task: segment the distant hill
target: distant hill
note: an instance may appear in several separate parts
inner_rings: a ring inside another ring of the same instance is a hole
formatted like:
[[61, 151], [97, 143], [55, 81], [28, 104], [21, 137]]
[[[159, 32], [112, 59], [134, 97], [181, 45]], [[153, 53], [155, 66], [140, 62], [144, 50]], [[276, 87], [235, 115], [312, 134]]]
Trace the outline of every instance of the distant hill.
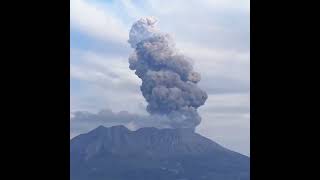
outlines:
[[71, 180], [250, 180], [250, 158], [240, 154], [229, 150], [223, 147], [209, 139], [198, 134], [189, 129], [168, 129], [142, 128], [136, 131], [131, 131], [123, 126], [115, 126], [108, 128], [101, 126], [86, 134], [79, 135], [71, 140], [70, 145]]

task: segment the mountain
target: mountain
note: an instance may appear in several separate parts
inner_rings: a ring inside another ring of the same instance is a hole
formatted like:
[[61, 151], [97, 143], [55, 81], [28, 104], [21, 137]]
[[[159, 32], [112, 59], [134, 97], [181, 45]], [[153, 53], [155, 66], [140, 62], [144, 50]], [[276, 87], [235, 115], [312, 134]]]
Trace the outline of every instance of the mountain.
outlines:
[[229, 150], [223, 147], [209, 139], [202, 136], [189, 129], [172, 129], [142, 128], [133, 132], [122, 126], [115, 126], [108, 128], [101, 126], [86, 134], [79, 135], [71, 140], [70, 145], [70, 160], [71, 180], [250, 180], [250, 158], [240, 154]]

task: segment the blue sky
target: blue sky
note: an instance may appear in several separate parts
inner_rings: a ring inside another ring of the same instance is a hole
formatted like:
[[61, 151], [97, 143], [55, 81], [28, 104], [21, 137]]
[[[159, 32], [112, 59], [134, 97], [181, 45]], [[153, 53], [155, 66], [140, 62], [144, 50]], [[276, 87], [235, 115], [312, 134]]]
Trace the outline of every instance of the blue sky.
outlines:
[[[176, 47], [183, 53], [193, 59], [195, 70], [201, 73], [202, 79], [198, 85], [208, 93], [208, 99], [204, 106], [200, 107], [198, 111], [202, 117], [202, 122], [197, 128], [197, 132], [231, 149], [247, 155], [250, 154], [250, 42], [250, 11], [249, 0], [157, 0], [70, 0], [71, 10], [71, 28], [70, 32], [71, 48], [71, 67], [70, 71], [71, 87], [70, 97], [71, 103], [71, 112], [82, 111], [97, 112], [102, 109], [108, 109], [114, 112], [125, 111], [137, 114], [145, 114], [146, 103], [140, 92], [139, 86], [141, 82], [128, 67], [128, 58], [132, 51], [127, 41], [131, 25], [140, 18], [146, 16], [155, 16], [158, 20], [158, 28], [163, 32], [171, 34], [176, 43]], [[71, 130], [71, 136], [78, 134]], [[71, 127], [75, 124], [71, 121]]]

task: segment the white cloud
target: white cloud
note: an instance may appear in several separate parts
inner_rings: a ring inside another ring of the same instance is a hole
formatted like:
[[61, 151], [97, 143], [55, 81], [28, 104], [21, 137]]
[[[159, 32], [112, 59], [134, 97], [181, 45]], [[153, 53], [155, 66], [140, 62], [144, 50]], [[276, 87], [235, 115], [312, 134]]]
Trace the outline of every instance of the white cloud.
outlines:
[[[232, 49], [228, 49], [203, 47], [203, 46], [191, 43], [181, 43], [177, 42], [178, 47], [182, 53], [190, 57], [194, 60], [194, 64], [195, 68], [202, 72], [210, 73], [214, 73], [214, 75], [224, 74], [224, 76], [231, 77], [242, 78], [237, 74], [232, 74], [230, 70], [231, 70], [232, 66], [237, 66], [237, 70], [246, 75], [249, 75], [247, 69], [242, 69], [242, 67], [248, 68], [250, 61], [250, 53], [246, 51], [242, 52], [243, 51], [237, 51]], [[227, 69], [228, 73], [225, 73]]]
[[105, 109], [111, 109], [117, 111], [125, 110], [142, 114], [145, 113], [144, 106], [145, 108], [145, 101], [142, 96], [139, 88], [142, 81], [134, 75], [134, 72], [129, 70], [127, 59], [124, 57], [115, 57], [104, 54], [100, 54], [89, 51], [84, 51], [73, 49], [71, 51], [71, 57], [70, 74], [71, 80], [77, 80], [87, 87], [86, 90], [86, 94], [74, 95], [71, 102], [72, 105], [71, 110], [85, 110], [85, 108], [92, 110], [94, 107], [96, 110]]
[[142, 17], [145, 16], [144, 12], [142, 12], [136, 7], [132, 1], [133, 0], [119, 0], [119, 6], [121, 6], [126, 12], [130, 18], [132, 18], [137, 19]]
[[248, 63], [250, 58], [250, 56], [249, 52], [244, 52], [238, 51], [231, 49], [224, 49], [220, 48], [220, 49], [216, 48], [212, 48], [204, 46], [190, 42], [189, 43], [185, 42], [182, 43], [178, 42], [177, 44], [179, 49], [185, 54], [195, 58], [199, 61], [206, 61], [210, 60], [211, 61], [206, 63], [224, 63], [222, 62], [233, 60], [239, 62]]
[[[242, 123], [241, 119], [249, 119], [250, 117], [250, 94], [248, 93], [238, 93], [236, 94], [209, 94], [208, 99], [205, 105], [200, 108], [199, 111], [204, 118], [203, 119], [203, 123], [199, 125], [202, 126], [204, 123], [204, 127], [206, 123], [215, 123], [217, 126], [218, 124], [225, 125], [229, 125], [235, 123], [241, 124]], [[225, 117], [229, 119], [234, 119], [231, 121], [225, 121], [223, 117]], [[221, 117], [223, 118], [218, 118], [213, 120], [209, 117]]]
[[205, 6], [206, 4], [206, 7], [213, 8], [219, 8], [224, 9], [226, 8], [234, 10], [240, 10], [249, 12], [250, 8], [250, 0], [203, 0]]
[[189, 57], [193, 60], [194, 64], [195, 70], [201, 73], [202, 79], [199, 84], [201, 87], [209, 93], [216, 93], [245, 92], [243, 91], [249, 92], [250, 87], [249, 83], [250, 79], [250, 53], [246, 51], [238, 51], [233, 49], [213, 48], [198, 45], [187, 42], [178, 42], [177, 46], [183, 54]]
[[202, 122], [197, 128], [197, 132], [235, 151], [248, 155], [250, 155], [250, 94], [248, 93], [236, 94], [218, 94], [220, 95], [209, 94], [209, 97], [205, 105], [199, 109], [199, 113], [201, 114], [202, 118]]
[[70, 0], [70, 16], [71, 26], [76, 28], [76, 29], [84, 32], [91, 36], [105, 41], [109, 41], [126, 44], [126, 40], [128, 39], [127, 31], [128, 31], [127, 27], [118, 19], [112, 15], [112, 14], [88, 1], [84, 0]]
[[120, 86], [123, 84], [129, 85], [133, 85], [138, 86], [140, 82], [140, 79], [133, 75], [133, 72], [129, 70], [128, 65], [127, 57], [115, 56], [109, 56], [105, 54], [99, 54], [88, 50], [84, 51], [73, 49], [71, 51], [71, 78], [75, 78], [81, 80], [99, 83], [103, 83], [99, 85], [102, 85], [112, 83], [113, 85]]

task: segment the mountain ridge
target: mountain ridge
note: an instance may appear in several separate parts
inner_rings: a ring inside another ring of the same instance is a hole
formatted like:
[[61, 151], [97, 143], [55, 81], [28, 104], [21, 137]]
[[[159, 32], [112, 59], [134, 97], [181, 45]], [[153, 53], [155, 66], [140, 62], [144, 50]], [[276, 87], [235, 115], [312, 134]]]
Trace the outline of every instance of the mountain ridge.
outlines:
[[131, 131], [123, 125], [110, 127], [100, 126], [86, 134], [82, 134], [72, 139], [70, 143], [71, 169], [71, 180], [109, 180], [133, 180], [152, 179], [167, 180], [183, 178], [190, 180], [199, 180], [200, 176], [204, 179], [217, 179], [226, 180], [241, 179], [245, 180], [249, 179], [250, 166], [249, 157], [227, 149], [211, 140], [196, 133], [191, 129], [158, 129], [153, 127], [141, 128], [135, 131]]

